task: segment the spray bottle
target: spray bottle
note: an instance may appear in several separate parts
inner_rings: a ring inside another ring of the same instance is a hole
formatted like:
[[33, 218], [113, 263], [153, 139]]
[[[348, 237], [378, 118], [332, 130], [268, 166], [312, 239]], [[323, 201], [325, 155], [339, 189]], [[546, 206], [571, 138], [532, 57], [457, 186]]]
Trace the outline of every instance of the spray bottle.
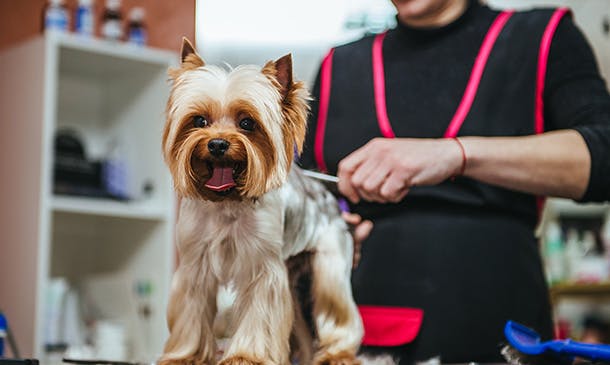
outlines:
[[103, 18], [102, 31], [103, 38], [114, 41], [120, 41], [123, 37], [123, 32], [121, 23], [122, 21], [121, 4], [121, 0], [106, 0], [106, 7]]
[[128, 37], [128, 42], [135, 45], [140, 46], [145, 46], [147, 42], [147, 31], [144, 22], [144, 18], [145, 12], [143, 8], [139, 7], [134, 7], [130, 12], [129, 17], [129, 21], [127, 33]]
[[564, 280], [565, 274], [564, 245], [562, 241], [562, 234], [560, 226], [557, 221], [551, 221], [548, 226], [545, 234], [544, 251], [544, 255], [546, 263], [547, 278], [550, 285], [558, 284]]
[[75, 27], [76, 33], [83, 36], [90, 37], [93, 35], [94, 25], [94, 18], [92, 4], [92, 0], [79, 0], [76, 15], [75, 23]]
[[69, 27], [69, 15], [67, 11], [63, 5], [63, 0], [50, 0], [47, 8], [45, 12], [44, 24], [44, 28], [46, 32], [58, 32], [60, 33], [67, 32]]

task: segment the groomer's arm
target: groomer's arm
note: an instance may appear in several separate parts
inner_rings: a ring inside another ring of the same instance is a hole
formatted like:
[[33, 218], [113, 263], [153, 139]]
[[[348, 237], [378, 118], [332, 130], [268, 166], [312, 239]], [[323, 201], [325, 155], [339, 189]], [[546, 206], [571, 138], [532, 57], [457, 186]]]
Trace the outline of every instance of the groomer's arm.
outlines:
[[402, 200], [412, 186], [435, 185], [459, 174], [464, 167], [463, 176], [506, 188], [534, 194], [580, 199], [587, 188], [591, 165], [588, 147], [579, 133], [573, 130], [561, 130], [534, 136], [516, 137], [461, 137], [458, 141], [451, 139], [374, 139], [342, 160], [339, 165], [339, 188], [353, 203], [363, 198], [370, 201], [383, 202], [396, 202]]
[[511, 189], [538, 195], [562, 197], [578, 200], [585, 194], [589, 179], [591, 160], [587, 146], [581, 135], [573, 130], [563, 130], [525, 137], [498, 138], [465, 137], [460, 139], [466, 152], [467, 162], [464, 175], [483, 182]]

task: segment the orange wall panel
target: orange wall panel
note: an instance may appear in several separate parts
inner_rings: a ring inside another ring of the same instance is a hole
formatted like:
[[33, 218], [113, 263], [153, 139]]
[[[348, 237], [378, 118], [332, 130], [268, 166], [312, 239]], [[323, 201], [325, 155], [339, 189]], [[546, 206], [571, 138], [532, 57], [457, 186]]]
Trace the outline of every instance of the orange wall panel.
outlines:
[[[129, 10], [135, 6], [142, 6], [146, 12], [145, 22], [148, 30], [148, 46], [179, 52], [181, 43], [181, 38], [185, 36], [194, 41], [195, 33], [195, 0], [122, 0], [122, 10], [126, 26]], [[47, 3], [47, 0], [0, 0], [0, 49], [6, 48], [42, 33], [43, 13]], [[94, 5], [97, 37], [100, 33], [101, 21], [106, 0], [95, 0]], [[72, 23], [78, 2], [77, 0], [65, 0], [65, 5], [69, 9]]]

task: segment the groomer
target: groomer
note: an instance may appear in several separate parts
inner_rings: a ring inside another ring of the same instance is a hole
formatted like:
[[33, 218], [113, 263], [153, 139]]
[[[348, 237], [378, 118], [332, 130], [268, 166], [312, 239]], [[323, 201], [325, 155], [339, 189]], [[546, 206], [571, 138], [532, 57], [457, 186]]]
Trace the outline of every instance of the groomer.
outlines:
[[365, 323], [364, 352], [390, 352], [404, 364], [437, 356], [445, 363], [501, 361], [500, 348], [504, 323], [511, 318], [535, 329], [546, 338], [552, 337], [552, 319], [543, 269], [534, 233], [544, 196], [566, 197], [579, 201], [604, 201], [610, 199], [610, 98], [589, 45], [565, 8], [523, 12], [495, 11], [473, 0], [392, 0], [398, 12], [398, 27], [331, 50], [323, 61], [314, 89], [314, 100], [307, 144], [300, 163], [340, 176], [340, 191], [352, 202], [352, 210], [375, 224], [362, 249], [362, 259], [353, 274], [353, 289]]

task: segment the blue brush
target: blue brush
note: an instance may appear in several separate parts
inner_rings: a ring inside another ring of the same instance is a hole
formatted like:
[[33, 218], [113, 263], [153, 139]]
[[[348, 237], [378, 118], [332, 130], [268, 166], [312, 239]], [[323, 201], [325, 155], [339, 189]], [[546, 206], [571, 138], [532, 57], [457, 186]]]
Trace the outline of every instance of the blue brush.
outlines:
[[534, 330], [520, 324], [508, 320], [504, 330], [505, 336], [512, 347], [524, 354], [529, 355], [538, 355], [546, 353], [550, 353], [562, 356], [568, 356], [572, 357], [576, 356], [591, 360], [610, 361], [610, 345], [591, 344], [581, 343], [570, 340], [556, 340], [541, 342], [540, 337]]

